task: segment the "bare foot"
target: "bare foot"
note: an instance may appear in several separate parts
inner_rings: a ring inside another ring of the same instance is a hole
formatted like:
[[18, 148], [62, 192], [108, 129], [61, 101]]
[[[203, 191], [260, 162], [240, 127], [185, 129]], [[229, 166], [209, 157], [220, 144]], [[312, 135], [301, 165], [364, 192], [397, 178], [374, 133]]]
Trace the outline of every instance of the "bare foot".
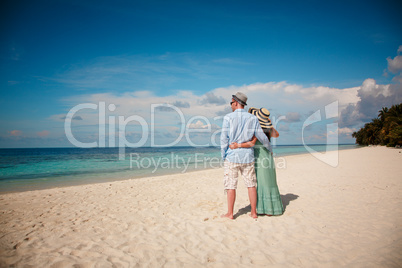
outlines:
[[254, 219], [257, 219], [258, 217], [258, 215], [253, 213], [251, 213], [248, 215]]
[[228, 213], [226, 214], [221, 215], [222, 218], [226, 218], [233, 219], [233, 215]]

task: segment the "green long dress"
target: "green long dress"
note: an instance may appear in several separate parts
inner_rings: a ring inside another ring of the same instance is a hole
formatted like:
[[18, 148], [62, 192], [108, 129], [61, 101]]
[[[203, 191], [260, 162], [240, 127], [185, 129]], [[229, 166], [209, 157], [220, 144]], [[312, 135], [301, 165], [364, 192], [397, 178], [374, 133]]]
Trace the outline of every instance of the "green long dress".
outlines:
[[277, 183], [276, 178], [276, 173], [274, 160], [272, 154], [257, 140], [254, 148], [255, 162], [255, 169], [257, 180], [257, 213], [259, 214], [276, 215], [282, 215], [284, 210]]

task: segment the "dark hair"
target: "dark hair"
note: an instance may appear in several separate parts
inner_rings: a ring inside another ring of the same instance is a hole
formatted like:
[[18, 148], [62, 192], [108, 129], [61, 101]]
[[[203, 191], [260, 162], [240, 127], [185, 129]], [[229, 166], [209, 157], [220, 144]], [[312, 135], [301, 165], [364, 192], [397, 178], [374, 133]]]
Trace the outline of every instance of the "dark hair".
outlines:
[[270, 137], [271, 139], [270, 135], [271, 137], [270, 133], [270, 129], [263, 129], [264, 135], [265, 133], [267, 137], [270, 142]]

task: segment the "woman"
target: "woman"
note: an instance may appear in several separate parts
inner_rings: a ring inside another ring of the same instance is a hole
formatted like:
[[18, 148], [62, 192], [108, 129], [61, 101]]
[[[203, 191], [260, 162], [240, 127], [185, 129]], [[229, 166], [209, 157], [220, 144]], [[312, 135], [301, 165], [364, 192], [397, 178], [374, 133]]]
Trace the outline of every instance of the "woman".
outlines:
[[[257, 214], [264, 214], [270, 216], [283, 214], [283, 206], [276, 180], [276, 173], [274, 160], [271, 152], [269, 152], [254, 136], [251, 141], [239, 144], [237, 143], [232, 143], [229, 147], [232, 149], [236, 149], [240, 147], [251, 147], [255, 146], [254, 150], [255, 160], [255, 169], [257, 180]], [[269, 118], [270, 112], [264, 108], [258, 109], [250, 107], [249, 112], [257, 117], [264, 132], [270, 140], [279, 136], [278, 131], [273, 127]]]

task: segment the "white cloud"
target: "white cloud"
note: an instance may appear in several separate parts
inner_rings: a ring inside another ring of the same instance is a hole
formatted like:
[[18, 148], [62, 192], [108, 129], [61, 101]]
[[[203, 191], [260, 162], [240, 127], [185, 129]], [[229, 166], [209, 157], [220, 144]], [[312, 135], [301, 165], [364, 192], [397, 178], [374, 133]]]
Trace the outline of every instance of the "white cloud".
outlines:
[[199, 120], [195, 123], [189, 124], [189, 128], [192, 129], [206, 129], [211, 125], [205, 124]]
[[[248, 96], [247, 107], [266, 108], [271, 111], [271, 119], [275, 120], [281, 115], [286, 115], [285, 120], [278, 121], [278, 129], [285, 133], [281, 137], [284, 144], [300, 140], [303, 120], [318, 110], [323, 111], [327, 105], [337, 101], [339, 105], [339, 134], [347, 136], [364, 123], [377, 116], [378, 111], [383, 107], [402, 102], [402, 89], [400, 84], [379, 85], [373, 78], [364, 80], [361, 86], [346, 88], [333, 88], [321, 86], [305, 86], [284, 81], [263, 83], [253, 83], [248, 85], [220, 87], [199, 95], [190, 90], [179, 90], [167, 92], [163, 92], [163, 96], [150, 90], [135, 90], [127, 88], [121, 93], [116, 93], [112, 90], [105, 93], [78, 95], [65, 100], [70, 104], [70, 108], [80, 103], [105, 103], [106, 125], [110, 117], [114, 117], [117, 124], [119, 115], [125, 118], [133, 115], [143, 118], [148, 127], [157, 129], [160, 137], [178, 134], [177, 129], [188, 124], [189, 128], [205, 130], [212, 129], [218, 129], [224, 115], [232, 111], [229, 104], [233, 94], [240, 91]], [[204, 77], [208, 76], [197, 63], [186, 63], [190, 70], [181, 67], [186, 60], [185, 56], [179, 58], [180, 63], [164, 63], [172, 59], [172, 55], [167, 54], [162, 57], [148, 58], [134, 57], [126, 59], [113, 57], [104, 59], [98, 70], [95, 65], [88, 67], [89, 78], [95, 72], [93, 82], [90, 78], [88, 84], [97, 83], [94, 79], [100, 75], [109, 75], [121, 74], [129, 82], [143, 72], [160, 74], [156, 80], [170, 81], [182, 76]], [[97, 110], [83, 109], [75, 114], [73, 118], [82, 120], [74, 120], [74, 126], [99, 126], [99, 115]], [[400, 73], [402, 69], [402, 56], [397, 56], [393, 59], [388, 59], [388, 70], [402, 77]], [[321, 127], [309, 127], [305, 129], [311, 133], [310, 137], [317, 137], [321, 139], [326, 136], [324, 122]], [[71, 73], [70, 82], [78, 86], [80, 79], [73, 80], [74, 76], [79, 77], [77, 68]], [[109, 104], [115, 104], [116, 110], [108, 110]], [[169, 104], [165, 107], [154, 108], [158, 104]], [[59, 120], [64, 115], [54, 115], [54, 119]], [[134, 122], [130, 123], [139, 127], [139, 123]], [[139, 70], [141, 64], [145, 64], [143, 69]], [[204, 120], [193, 120], [199, 117]], [[402, 51], [402, 45], [397, 52]], [[174, 110], [168, 105], [174, 105]]]
[[355, 128], [351, 128], [345, 127], [343, 128], [339, 128], [338, 131], [339, 134], [350, 135], [357, 130]]
[[[173, 134], [172, 126], [186, 126], [188, 122], [191, 129], [206, 129], [215, 130], [219, 128], [223, 116], [231, 111], [229, 104], [232, 95], [239, 91], [245, 93], [248, 97], [248, 104], [246, 108], [253, 107], [264, 107], [269, 109], [273, 120], [280, 115], [286, 114], [285, 122], [295, 124], [292, 128], [292, 133], [301, 134], [302, 114], [307, 114], [311, 111], [323, 109], [334, 101], [339, 101], [340, 110], [349, 108], [349, 105], [356, 105], [359, 101], [358, 92], [362, 87], [342, 89], [323, 87], [305, 87], [281, 81], [283, 82], [257, 83], [248, 85], [223, 87], [212, 90], [200, 96], [194, 94], [190, 91], [182, 91], [166, 96], [158, 96], [149, 91], [133, 92], [127, 92], [120, 94], [109, 93], [80, 95], [66, 100], [73, 106], [80, 103], [94, 103], [100, 105], [103, 101], [106, 108], [105, 115], [107, 125], [110, 116], [115, 117], [117, 123], [119, 115], [125, 118], [134, 115], [143, 118], [149, 129], [153, 127], [158, 129], [158, 133]], [[74, 114], [86, 120], [75, 120], [73, 124], [98, 126], [99, 117], [98, 112], [90, 109], [84, 109]], [[177, 104], [175, 109], [166, 107], [169, 111], [154, 108], [156, 104]], [[284, 143], [293, 143], [301, 138], [281, 135]], [[368, 81], [363, 86], [363, 93], [371, 94], [372, 83]], [[290, 134], [289, 128], [279, 121], [278, 129]], [[109, 104], [114, 104], [116, 109], [112, 111], [107, 110]], [[191, 122], [197, 116], [205, 119]], [[140, 127], [138, 122], [131, 123]], [[56, 117], [60, 120], [60, 114]]]
[[[376, 117], [377, 117], [379, 110], [384, 107], [389, 107], [394, 104], [398, 104], [402, 102], [402, 56], [396, 56], [394, 59], [388, 58], [388, 71], [394, 74], [396, 74], [392, 80], [397, 83], [385, 85], [380, 85], [373, 79], [367, 78], [357, 90], [358, 101], [350, 103], [341, 110], [339, 123], [343, 127], [361, 127], [363, 123], [367, 122]], [[402, 46], [399, 46], [397, 53], [402, 52]]]
[[183, 101], [176, 101], [172, 103], [172, 105], [177, 107], [180, 108], [190, 108], [190, 106], [189, 102]]
[[304, 91], [303, 90], [302, 86], [298, 85], [285, 85], [284, 90], [286, 93], [293, 94], [300, 92]]
[[284, 120], [283, 121], [291, 123], [296, 122], [297, 122], [301, 121], [301, 117], [299, 113], [297, 112], [290, 112], [288, 113], [287, 113]]
[[402, 56], [397, 56], [393, 58], [395, 59], [388, 58], [387, 60], [388, 62], [388, 67], [389, 71], [395, 74], [396, 73], [398, 73], [402, 71]]
[[348, 104], [348, 106], [341, 110], [340, 117], [340, 122], [341, 126], [349, 127], [362, 125], [364, 122], [368, 122], [373, 118], [377, 117], [379, 110], [383, 107], [389, 107], [394, 104], [402, 103], [402, 89], [401, 84], [378, 85], [374, 79], [366, 79], [358, 90], [358, 94], [359, 100], [355, 103]]
[[200, 102], [200, 104], [209, 106], [210, 105], [221, 105], [227, 103], [225, 99], [221, 96], [217, 96], [212, 92], [208, 92], [205, 94], [205, 98], [203, 98]]
[[[388, 66], [388, 71], [393, 74], [395, 74], [393, 81], [395, 81], [399, 83], [402, 83], [402, 57], [401, 55], [396, 55], [393, 59], [389, 58], [391, 57], [387, 58]], [[402, 51], [402, 45], [398, 47], [397, 53], [400, 54]], [[388, 74], [386, 71], [385, 73], [388, 75]]]

